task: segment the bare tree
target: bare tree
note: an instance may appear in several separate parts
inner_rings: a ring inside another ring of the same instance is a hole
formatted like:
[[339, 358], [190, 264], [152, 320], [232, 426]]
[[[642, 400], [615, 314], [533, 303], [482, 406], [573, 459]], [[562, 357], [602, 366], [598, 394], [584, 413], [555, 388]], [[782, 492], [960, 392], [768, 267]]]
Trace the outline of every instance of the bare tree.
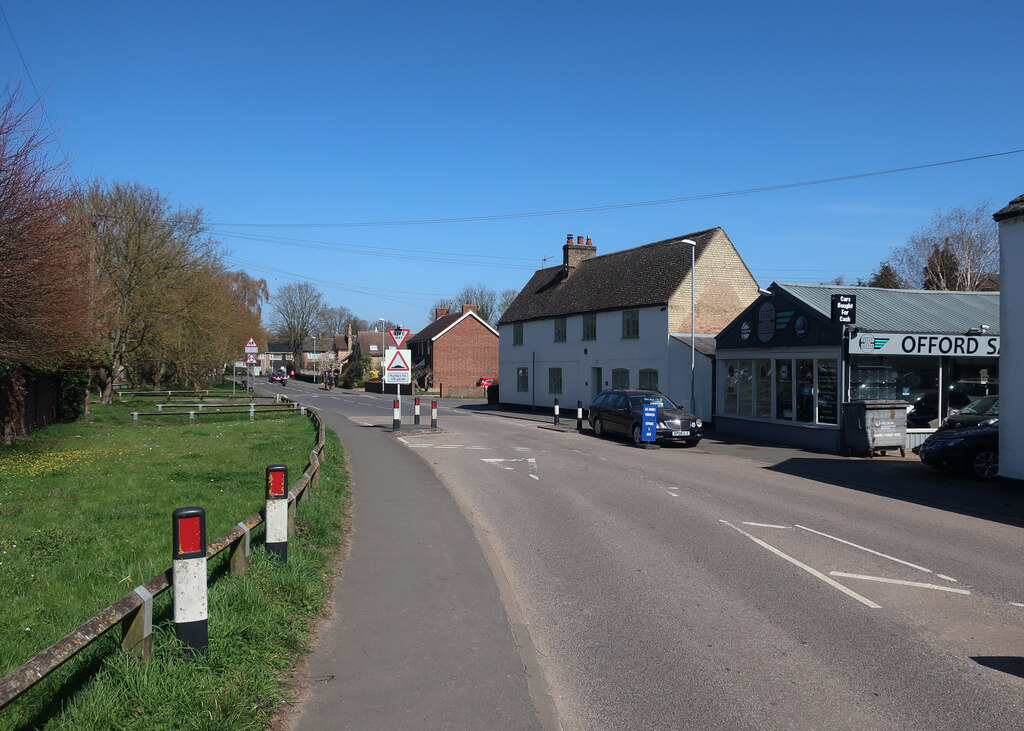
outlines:
[[217, 241], [207, 236], [202, 209], [173, 209], [168, 199], [157, 190], [134, 183], [108, 185], [95, 181], [77, 198], [74, 213], [78, 220], [92, 225], [96, 253], [96, 264], [105, 308], [98, 313], [106, 331], [104, 359], [97, 372], [105, 403], [111, 400], [113, 381], [124, 374], [129, 355], [144, 346], [150, 334], [164, 319], [180, 315], [189, 305], [190, 300], [183, 296], [194, 289], [190, 285], [196, 272], [209, 264], [219, 264]]
[[495, 325], [501, 318], [519, 294], [519, 290], [509, 288], [504, 290], [498, 295], [498, 299], [496, 307], [496, 320], [490, 324]]
[[9, 85], [0, 92], [0, 413], [6, 414], [0, 426], [0, 438], [4, 441], [26, 433], [23, 404], [28, 373], [52, 373], [63, 368], [82, 368], [95, 356], [97, 342], [93, 306], [95, 301], [89, 242], [85, 232], [67, 214], [71, 194], [67, 162], [57, 156], [54, 135], [44, 123], [40, 101], [25, 105], [18, 85]]
[[435, 301], [430, 310], [429, 315], [429, 321], [434, 322], [437, 318], [437, 310], [440, 308], [445, 308], [449, 310], [449, 312], [453, 312], [461, 308], [461, 304], [457, 304], [457, 300], [448, 297], [444, 297]]
[[497, 310], [498, 295], [494, 290], [481, 283], [474, 285], [466, 285], [456, 296], [457, 308], [461, 309], [462, 304], [477, 304], [477, 314], [484, 320], [490, 324], [495, 323], [500, 315]]
[[304, 341], [316, 332], [319, 324], [324, 321], [327, 309], [321, 293], [311, 284], [304, 282], [284, 284], [271, 299], [272, 313], [268, 328], [278, 337], [288, 342], [294, 359], [297, 363], [301, 354]]
[[896, 248], [887, 263], [900, 281], [915, 289], [938, 289], [964, 291], [975, 291], [987, 286], [999, 268], [999, 247], [997, 226], [991, 216], [990, 203], [986, 201], [973, 208], [957, 207], [945, 212], [937, 210], [928, 225], [915, 232], [902, 247]]

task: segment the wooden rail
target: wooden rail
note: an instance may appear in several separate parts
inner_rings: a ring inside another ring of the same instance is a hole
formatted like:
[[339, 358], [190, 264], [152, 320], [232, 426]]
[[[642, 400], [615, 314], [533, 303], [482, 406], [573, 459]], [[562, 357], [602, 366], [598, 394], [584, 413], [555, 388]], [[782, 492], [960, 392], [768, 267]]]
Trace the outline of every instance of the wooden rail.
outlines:
[[[138, 587], [95, 615], [71, 632], [0, 680], [0, 710], [88, 645], [117, 625], [122, 625], [122, 648], [148, 659], [152, 649], [152, 599], [173, 585], [173, 569], [168, 569]], [[230, 530], [207, 545], [207, 560], [230, 548], [230, 573], [243, 573], [248, 569], [249, 531], [264, 521], [263, 510], [249, 516]], [[309, 416], [317, 427], [317, 443], [311, 452], [308, 466], [288, 495], [289, 535], [294, 534], [295, 507], [299, 499], [312, 499], [312, 488], [319, 486], [319, 466], [324, 452], [326, 429], [317, 412], [307, 407]]]

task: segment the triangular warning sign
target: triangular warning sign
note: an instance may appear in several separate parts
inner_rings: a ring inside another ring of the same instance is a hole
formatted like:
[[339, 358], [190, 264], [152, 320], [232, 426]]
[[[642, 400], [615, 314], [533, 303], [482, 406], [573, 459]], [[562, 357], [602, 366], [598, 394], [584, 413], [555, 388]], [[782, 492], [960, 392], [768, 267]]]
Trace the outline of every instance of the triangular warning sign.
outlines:
[[247, 343], [245, 347], [249, 348], [253, 348], [258, 347], [256, 342], [255, 342], [254, 338], [250, 338]]
[[246, 363], [249, 364], [257, 364], [257, 360], [255, 356], [256, 355], [249, 353], [246, 359]]
[[387, 367], [387, 371], [409, 371], [409, 366], [402, 354], [402, 350], [397, 350]]

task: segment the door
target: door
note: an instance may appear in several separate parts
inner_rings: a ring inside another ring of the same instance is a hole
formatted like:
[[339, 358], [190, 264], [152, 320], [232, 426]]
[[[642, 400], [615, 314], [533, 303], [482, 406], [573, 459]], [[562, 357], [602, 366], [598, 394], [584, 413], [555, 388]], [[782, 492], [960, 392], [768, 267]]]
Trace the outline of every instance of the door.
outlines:
[[599, 367], [591, 367], [591, 403], [602, 390], [602, 369]]

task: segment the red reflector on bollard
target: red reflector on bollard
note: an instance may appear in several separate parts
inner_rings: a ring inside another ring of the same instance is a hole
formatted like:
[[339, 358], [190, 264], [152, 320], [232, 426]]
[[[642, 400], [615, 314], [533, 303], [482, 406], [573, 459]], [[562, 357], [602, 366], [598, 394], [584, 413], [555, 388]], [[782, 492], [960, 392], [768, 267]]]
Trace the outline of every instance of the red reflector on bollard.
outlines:
[[287, 466], [283, 465], [270, 465], [266, 469], [267, 497], [279, 499], [285, 496], [287, 489]]
[[178, 553], [192, 553], [201, 550], [202, 545], [201, 532], [201, 522], [199, 516], [182, 518], [178, 521], [178, 534], [179, 540]]

